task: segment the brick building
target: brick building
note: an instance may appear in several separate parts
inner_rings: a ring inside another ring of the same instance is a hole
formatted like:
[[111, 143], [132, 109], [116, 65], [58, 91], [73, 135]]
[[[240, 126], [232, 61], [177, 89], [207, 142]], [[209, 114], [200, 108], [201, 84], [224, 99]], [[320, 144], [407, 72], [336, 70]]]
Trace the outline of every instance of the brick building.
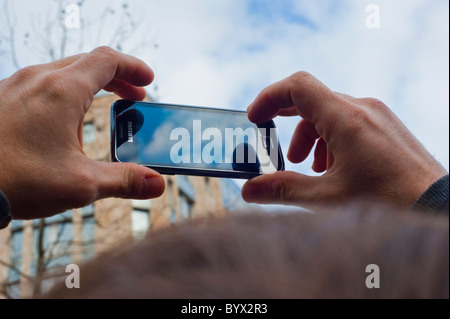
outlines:
[[[98, 201], [87, 207], [76, 209], [45, 219], [30, 221], [13, 221], [8, 228], [0, 232], [0, 297], [8, 298], [29, 297], [51, 286], [57, 273], [64, 274], [62, 268], [72, 263], [79, 264], [106, 250], [113, 248], [126, 240], [139, 240], [146, 232], [178, 222], [188, 218], [194, 218], [208, 214], [223, 215], [233, 210], [241, 208], [245, 205], [241, 199], [239, 187], [232, 180], [187, 176], [165, 176], [166, 184], [166, 191], [161, 197], [149, 200], [126, 200], [113, 198]], [[110, 105], [119, 97], [103, 92], [97, 96], [85, 118], [83, 130], [84, 150], [88, 156], [97, 160], [110, 161]], [[37, 276], [42, 280], [36, 280]]]

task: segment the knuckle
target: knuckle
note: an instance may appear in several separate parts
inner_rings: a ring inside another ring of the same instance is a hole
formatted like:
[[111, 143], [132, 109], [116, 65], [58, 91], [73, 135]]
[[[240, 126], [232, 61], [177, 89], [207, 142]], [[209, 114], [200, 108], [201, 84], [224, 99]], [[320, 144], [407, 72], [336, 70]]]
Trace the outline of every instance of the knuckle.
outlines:
[[291, 95], [294, 91], [297, 97], [302, 96], [304, 101], [309, 100], [313, 100], [322, 102], [329, 101], [337, 101], [339, 96], [331, 90], [325, 85], [311, 74], [305, 71], [300, 71], [291, 75], [289, 79], [290, 85]]
[[92, 51], [90, 55], [94, 56], [99, 59], [107, 59], [107, 60], [112, 58], [115, 57], [116, 53], [116, 51], [111, 48], [107, 46], [100, 46]]
[[389, 107], [380, 100], [375, 98], [365, 98], [360, 100], [361, 107], [367, 110], [367, 113], [371, 113], [372, 119], [374, 119], [381, 116], [382, 117], [386, 119], [394, 120], [395, 116], [393, 112], [391, 111]]
[[346, 124], [343, 128], [343, 132], [346, 138], [352, 140], [357, 137], [361, 135], [361, 132], [367, 127], [367, 123], [370, 121], [369, 115], [365, 109], [364, 109], [357, 106], [353, 107], [348, 108], [346, 116], [347, 118]]
[[66, 80], [64, 75], [58, 71], [51, 72], [46, 73], [48, 74], [43, 75], [41, 79], [37, 85], [39, 86], [41, 91], [48, 100], [53, 101], [66, 97], [68, 90], [68, 84]]
[[280, 178], [275, 180], [272, 186], [273, 186], [274, 195], [277, 197], [280, 203], [291, 203], [296, 201], [296, 199], [295, 190], [291, 187], [283, 180]]
[[43, 76], [42, 82], [43, 81], [45, 86], [53, 91], [57, 91], [62, 88], [64, 88], [63, 81], [64, 83], [63, 78], [60, 72], [54, 71], [55, 72], [50, 72]]
[[381, 101], [375, 98], [370, 98], [369, 101], [369, 105], [373, 111], [374, 111], [379, 114], [381, 114], [384, 118], [391, 119], [391, 120], [395, 118], [395, 116], [388, 106]]
[[127, 198], [132, 196], [133, 194], [134, 177], [133, 170], [129, 169], [128, 165], [123, 165], [120, 172], [121, 176], [121, 183], [118, 184], [116, 193], [121, 197], [123, 197]]
[[34, 66], [28, 66], [17, 71], [11, 78], [11, 79], [23, 84], [25, 82], [30, 79], [35, 77], [36, 76], [40, 73], [40, 67], [36, 65], [32, 65]]
[[381, 100], [374, 98], [369, 98], [365, 101], [367, 101], [368, 106], [371, 106], [370, 107], [383, 110], [387, 108], [387, 107]]
[[349, 108], [348, 113], [349, 119], [351, 119], [351, 122], [356, 123], [358, 126], [366, 122], [367, 122], [368, 116], [367, 112], [365, 109], [358, 107], [352, 107], [354, 108]]
[[300, 71], [291, 75], [290, 78], [291, 82], [295, 83], [293, 84], [295, 85], [300, 83], [304, 83], [306, 81], [310, 81], [313, 77], [311, 74], [305, 71]]

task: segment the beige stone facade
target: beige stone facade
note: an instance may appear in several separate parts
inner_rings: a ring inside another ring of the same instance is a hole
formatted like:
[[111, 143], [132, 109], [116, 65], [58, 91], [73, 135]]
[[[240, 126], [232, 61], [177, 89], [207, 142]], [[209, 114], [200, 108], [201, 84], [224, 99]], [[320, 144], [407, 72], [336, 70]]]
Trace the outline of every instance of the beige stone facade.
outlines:
[[[101, 200], [88, 207], [78, 209], [47, 219], [43, 222], [35, 221], [15, 221], [6, 229], [0, 232], [0, 292], [0, 296], [8, 298], [29, 297], [51, 285], [51, 278], [37, 286], [34, 279], [37, 275], [52, 277], [51, 269], [73, 263], [79, 264], [106, 250], [113, 248], [125, 241], [139, 239], [148, 231], [164, 227], [187, 218], [194, 218], [208, 214], [226, 214], [228, 210], [224, 202], [224, 188], [228, 196], [233, 185], [228, 184], [227, 188], [223, 187], [223, 180], [211, 178], [184, 176], [165, 176], [166, 190], [162, 196], [156, 199], [141, 201], [126, 200], [113, 198]], [[102, 161], [110, 161], [110, 106], [118, 97], [112, 94], [97, 96], [85, 118], [83, 133], [85, 153], [91, 158]], [[228, 202], [235, 202], [233, 198], [228, 198]], [[236, 191], [236, 199], [241, 200]]]

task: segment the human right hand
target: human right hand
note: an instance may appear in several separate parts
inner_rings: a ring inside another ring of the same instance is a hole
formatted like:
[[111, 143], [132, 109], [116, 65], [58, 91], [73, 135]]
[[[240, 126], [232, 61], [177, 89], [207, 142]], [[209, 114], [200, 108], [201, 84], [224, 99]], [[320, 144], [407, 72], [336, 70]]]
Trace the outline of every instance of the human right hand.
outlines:
[[311, 75], [305, 72], [298, 72], [287, 78], [264, 89], [249, 107], [249, 119], [255, 123], [262, 123], [278, 116], [301, 116], [300, 121], [293, 134], [287, 157], [292, 163], [299, 163], [305, 160], [315, 145], [313, 171], [325, 174], [318, 176], [309, 176], [294, 172], [277, 172], [273, 174], [263, 175], [250, 180], [243, 186], [242, 195], [246, 202], [288, 204], [307, 206], [319, 204], [334, 205], [353, 200], [368, 200], [391, 205], [401, 208], [409, 208], [429, 186], [447, 173], [443, 167], [434, 159], [389, 108], [378, 100], [371, 98], [355, 98], [332, 91]]
[[160, 196], [164, 190], [164, 179], [160, 174], [146, 167], [131, 163], [111, 163], [99, 162], [87, 157], [83, 151], [82, 142], [82, 131], [84, 115], [88, 110], [96, 93], [102, 89], [113, 92], [126, 99], [141, 100], [145, 97], [146, 93], [143, 87], [151, 83], [154, 77], [153, 71], [142, 61], [131, 56], [123, 54], [106, 47], [100, 47], [89, 53], [81, 54], [50, 63], [27, 67], [15, 73], [11, 77], [0, 82], [0, 136], [2, 140], [0, 147], [0, 189], [6, 194], [11, 206], [11, 213], [14, 219], [29, 219], [47, 217], [71, 209], [85, 206], [99, 199], [111, 197], [146, 199]]

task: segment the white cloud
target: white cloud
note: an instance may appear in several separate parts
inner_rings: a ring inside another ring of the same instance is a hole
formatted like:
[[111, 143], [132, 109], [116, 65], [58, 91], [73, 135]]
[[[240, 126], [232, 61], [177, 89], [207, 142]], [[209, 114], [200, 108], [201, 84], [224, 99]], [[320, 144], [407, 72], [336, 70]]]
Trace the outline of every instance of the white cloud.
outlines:
[[[146, 158], [160, 158], [167, 159], [167, 145], [170, 141], [170, 136], [172, 131], [175, 127], [175, 122], [168, 122], [164, 121], [155, 130], [152, 136], [145, 137], [150, 141], [145, 147], [143, 154]], [[158, 138], [155, 136], [157, 134]]]

